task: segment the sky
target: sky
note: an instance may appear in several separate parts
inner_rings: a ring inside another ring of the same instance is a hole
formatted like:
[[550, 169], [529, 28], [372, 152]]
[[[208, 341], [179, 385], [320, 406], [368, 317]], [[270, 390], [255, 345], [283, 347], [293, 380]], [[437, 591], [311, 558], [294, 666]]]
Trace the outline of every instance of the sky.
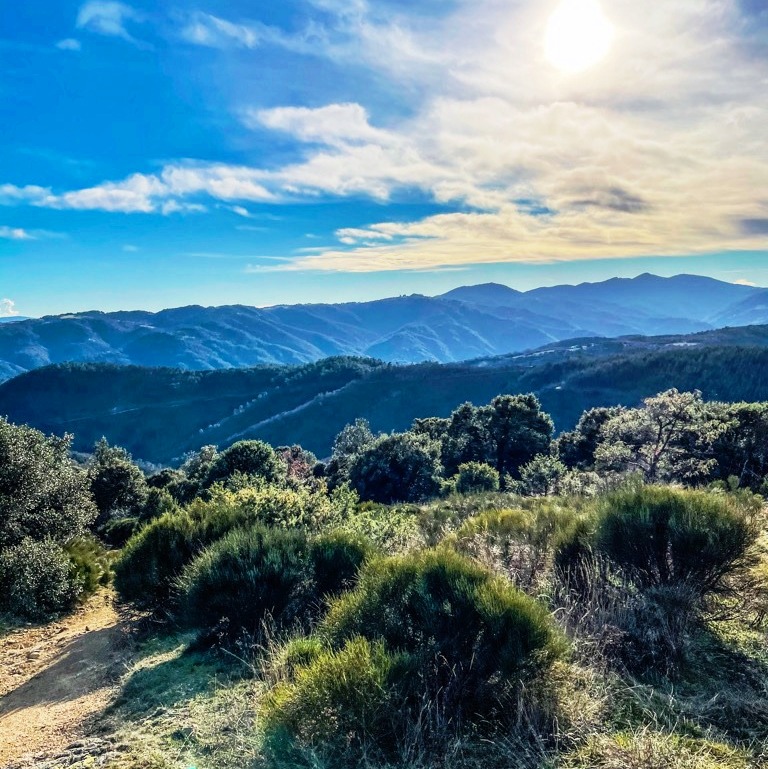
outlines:
[[496, 281], [521, 289], [653, 272], [662, 275], [696, 272], [732, 282], [768, 285], [768, 0], [682, 0], [648, 4], [632, 0], [281, 0], [277, 2], [181, 0], [27, 0], [0, 4], [0, 316], [202, 305], [351, 301], [414, 293], [436, 294], [459, 285]]

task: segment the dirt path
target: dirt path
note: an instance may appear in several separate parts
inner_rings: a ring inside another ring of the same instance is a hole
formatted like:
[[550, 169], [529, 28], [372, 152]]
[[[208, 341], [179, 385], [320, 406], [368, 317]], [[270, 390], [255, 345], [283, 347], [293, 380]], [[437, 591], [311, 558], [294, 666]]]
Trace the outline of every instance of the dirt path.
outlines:
[[129, 654], [123, 624], [115, 611], [113, 594], [102, 590], [71, 616], [44, 626], [21, 628], [0, 639], [0, 767], [37, 761], [46, 753], [62, 749], [85, 736], [91, 719], [103, 710], [113, 696], [115, 680]]

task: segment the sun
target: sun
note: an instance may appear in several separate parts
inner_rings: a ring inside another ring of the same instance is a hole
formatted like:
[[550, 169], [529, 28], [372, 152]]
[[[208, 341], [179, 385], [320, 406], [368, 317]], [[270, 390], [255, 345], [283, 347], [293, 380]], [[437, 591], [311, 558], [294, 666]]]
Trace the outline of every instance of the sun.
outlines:
[[614, 34], [613, 26], [603, 13], [598, 0], [562, 0], [550, 17], [546, 28], [545, 53], [548, 60], [557, 68], [566, 73], [577, 73], [592, 67], [602, 60], [610, 50]]

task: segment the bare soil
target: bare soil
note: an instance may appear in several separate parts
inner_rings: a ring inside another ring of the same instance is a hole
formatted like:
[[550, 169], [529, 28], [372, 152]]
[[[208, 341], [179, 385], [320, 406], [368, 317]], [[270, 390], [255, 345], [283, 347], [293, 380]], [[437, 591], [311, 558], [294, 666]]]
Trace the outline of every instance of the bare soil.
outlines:
[[50, 753], [60, 752], [62, 748], [86, 740], [95, 716], [101, 713], [114, 696], [116, 681], [125, 668], [130, 655], [126, 623], [118, 616], [111, 591], [98, 592], [71, 616], [42, 626], [27, 626], [12, 631], [0, 639], [0, 767], [42, 766]]

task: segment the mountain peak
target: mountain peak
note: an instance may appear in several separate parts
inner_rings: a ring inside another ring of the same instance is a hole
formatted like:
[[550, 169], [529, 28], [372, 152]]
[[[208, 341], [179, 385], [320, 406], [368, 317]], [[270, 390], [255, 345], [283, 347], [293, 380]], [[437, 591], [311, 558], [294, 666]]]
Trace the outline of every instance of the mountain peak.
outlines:
[[490, 306], [508, 305], [512, 303], [523, 293], [503, 284], [490, 282], [488, 283], [458, 287], [441, 295], [437, 298]]

